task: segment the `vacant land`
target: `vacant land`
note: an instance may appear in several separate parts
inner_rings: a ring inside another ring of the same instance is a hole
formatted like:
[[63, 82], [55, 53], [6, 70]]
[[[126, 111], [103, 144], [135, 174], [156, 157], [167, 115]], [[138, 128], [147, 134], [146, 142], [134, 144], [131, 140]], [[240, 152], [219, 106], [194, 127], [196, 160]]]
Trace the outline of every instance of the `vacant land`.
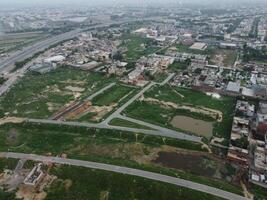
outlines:
[[168, 69], [174, 72], [179, 72], [184, 70], [187, 69], [187, 68], [189, 64], [185, 62], [175, 62], [169, 66]]
[[30, 73], [26, 74], [13, 88], [0, 99], [0, 110], [10, 116], [40, 118], [48, 118], [59, 109], [66, 104], [78, 99], [83, 99], [109, 83], [115, 81], [115, 78], [108, 78], [100, 74], [91, 73], [67, 67], [61, 67], [49, 73], [40, 75]]
[[136, 93], [137, 89], [133, 87], [130, 87], [125, 85], [117, 84], [111, 88], [92, 99], [92, 105], [86, 113], [78, 119], [79, 121], [86, 122], [98, 122], [102, 120], [107, 116], [116, 108], [124, 103]]
[[8, 52], [10, 51], [19, 49], [25, 46], [38, 41], [45, 38], [49, 36], [48, 34], [41, 32], [30, 32], [28, 33], [21, 33], [9, 34], [1, 35], [0, 38], [0, 53]]
[[202, 120], [195, 119], [190, 117], [182, 116], [177, 115], [172, 119], [170, 123], [173, 127], [188, 131], [196, 134], [201, 133], [202, 133], [203, 136], [208, 137], [208, 138], [212, 136], [213, 125], [212, 122], [206, 122]]
[[[145, 93], [145, 98], [150, 98], [145, 101], [143, 100], [137, 101], [128, 107], [125, 112], [129, 116], [163, 126], [172, 127], [170, 123], [174, 116], [185, 116], [201, 120], [208, 122], [213, 122], [213, 135], [222, 137], [229, 138], [231, 128], [233, 111], [234, 107], [234, 99], [230, 97], [221, 97], [221, 99], [215, 99], [209, 96], [204, 93], [188, 89], [184, 89], [176, 87], [166, 86], [157, 86]], [[204, 132], [204, 136], [207, 134]], [[203, 133], [198, 133], [202, 135]]]
[[123, 36], [124, 43], [123, 46], [127, 47], [127, 51], [125, 55], [124, 54], [124, 59], [128, 62], [135, 61], [139, 59], [140, 57], [148, 55], [153, 53], [158, 50], [158, 47], [156, 47], [153, 40], [148, 38], [144, 38], [133, 34], [127, 34]]
[[210, 59], [210, 63], [218, 66], [225, 67], [233, 67], [234, 64], [237, 58], [237, 51], [233, 50], [216, 49]]
[[101, 94], [95, 97], [92, 101], [93, 104], [99, 106], [107, 106], [112, 104], [116, 104], [120, 102], [121, 98], [122, 100], [125, 96], [125, 98], [134, 90], [132, 87], [128, 87], [124, 85], [117, 84], [108, 90]]
[[[160, 152], [185, 152], [185, 156], [189, 152], [196, 154], [200, 153], [209, 156], [209, 153], [204, 152], [200, 144], [179, 140], [150, 136], [136, 133], [135, 134], [119, 131], [91, 129], [74, 127], [56, 126], [47, 125], [27, 124], [17, 125], [11, 124], [0, 127], [0, 151], [7, 151], [31, 153], [46, 155], [57, 155], [66, 154], [68, 157], [100, 162], [143, 169], [180, 177], [220, 188], [224, 188], [229, 191], [239, 193], [239, 188], [229, 184], [227, 182], [211, 177], [207, 177], [199, 171], [199, 174], [191, 174], [183, 171], [177, 168], [171, 169], [155, 162]], [[209, 158], [217, 163], [225, 161], [217, 161], [212, 158]], [[197, 151], [183, 150], [184, 149], [198, 150]], [[224, 164], [217, 164], [223, 167]], [[223, 178], [226, 176], [220, 176]]]
[[[118, 200], [135, 199], [143, 199], [152, 200], [157, 199], [167, 200], [182, 199], [195, 200], [221, 199], [216, 197], [203, 193], [185, 188], [179, 187], [172, 185], [149, 180], [142, 178], [97, 170], [93, 170], [84, 168], [67, 166], [61, 166], [63, 167], [58, 167], [52, 170], [52, 173], [57, 176], [58, 179], [54, 182], [48, 192], [47, 200], [72, 199], [82, 200], [83, 199], [114, 199]], [[66, 183], [71, 183], [66, 186]]]

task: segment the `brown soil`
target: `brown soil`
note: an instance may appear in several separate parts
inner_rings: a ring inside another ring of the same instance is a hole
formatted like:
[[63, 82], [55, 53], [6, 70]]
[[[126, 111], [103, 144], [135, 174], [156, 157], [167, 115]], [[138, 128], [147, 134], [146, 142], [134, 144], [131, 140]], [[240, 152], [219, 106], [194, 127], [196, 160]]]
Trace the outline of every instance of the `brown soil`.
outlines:
[[201, 120], [194, 119], [190, 117], [182, 116], [175, 116], [171, 121], [170, 123], [173, 127], [188, 131], [205, 137], [212, 137], [213, 128], [213, 124], [212, 122], [208, 122]]
[[208, 157], [190, 154], [184, 154], [173, 152], [159, 152], [158, 158], [154, 160], [155, 163], [160, 164], [166, 167], [173, 168], [190, 172], [196, 174], [209, 177], [213, 177], [213, 174], [214, 176], [216, 170], [216, 166], [213, 166], [214, 164]]

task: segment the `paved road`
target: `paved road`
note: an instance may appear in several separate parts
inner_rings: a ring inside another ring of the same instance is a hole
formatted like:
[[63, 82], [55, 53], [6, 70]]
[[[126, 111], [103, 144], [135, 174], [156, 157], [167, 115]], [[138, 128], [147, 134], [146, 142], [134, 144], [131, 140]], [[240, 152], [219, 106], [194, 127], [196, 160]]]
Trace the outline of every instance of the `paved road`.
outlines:
[[246, 198], [232, 193], [228, 192], [212, 187], [206, 185], [200, 184], [182, 179], [168, 176], [156, 173], [141, 170], [130, 168], [106, 164], [93, 162], [77, 160], [73, 159], [68, 159], [56, 157], [50, 157], [31, 154], [15, 153], [8, 153], [2, 152], [4, 153], [0, 153], [0, 157], [20, 159], [31, 160], [41, 162], [49, 162], [68, 165], [83, 167], [101, 170], [109, 171], [124, 174], [136, 176], [145, 178], [158, 181], [172, 184], [188, 188], [206, 193], [223, 198], [231, 200], [246, 200]]
[[164, 132], [157, 130], [152, 130], [133, 128], [123, 127], [117, 126], [113, 126], [101, 123], [95, 123], [97, 124], [92, 123], [78, 122], [70, 122], [58, 121], [46, 119], [27, 119], [26, 122], [34, 123], [47, 124], [59, 125], [72, 126], [81, 127], [92, 128], [107, 129], [124, 131], [136, 133], [141, 133], [149, 135], [159, 136], [172, 138], [186, 140], [194, 142], [200, 142], [200, 140], [201, 138], [184, 134], [180, 134], [177, 132]]
[[13, 66], [16, 62], [21, 61], [32, 56], [33, 55], [53, 45], [65, 40], [70, 39], [85, 31], [92, 30], [99, 28], [107, 28], [111, 26], [112, 25], [116, 25], [133, 22], [138, 21], [151, 20], [156, 18], [152, 17], [147, 17], [149, 18], [142, 19], [138, 19], [136, 18], [128, 20], [123, 20], [115, 22], [109, 22], [102, 24], [95, 25], [82, 29], [78, 29], [48, 38], [41, 41], [30, 46], [23, 48], [23, 50], [19, 51], [16, 52], [6, 59], [0, 61], [0, 73], [8, 72]]
[[36, 53], [46, 49], [47, 48], [52, 45], [64, 40], [69, 39], [76, 36], [81, 32], [81, 29], [77, 29], [69, 32], [58, 35], [54, 37], [43, 40], [30, 46], [25, 48], [21, 51], [19, 51], [15, 53], [14, 54], [3, 61], [0, 62], [0, 71], [1, 73], [9, 71], [17, 61], [21, 61], [27, 58], [32, 56]]
[[[100, 123], [72, 122], [58, 121], [47, 119], [28, 119], [27, 121], [31, 123], [50, 124], [61, 125], [72, 126], [92, 128], [107, 129], [126, 131], [130, 132], [147, 134], [150, 135], [166, 137], [177, 139], [185, 140], [195, 142], [201, 142], [201, 137], [186, 134], [165, 128], [155, 125], [151, 124], [141, 121], [125, 117], [120, 114], [123, 110], [131, 104], [153, 86], [157, 84], [157, 83], [152, 82], [149, 84], [139, 92], [127, 102], [110, 115], [107, 119]], [[139, 124], [149, 127], [150, 127], [155, 130], [152, 130], [134, 128], [116, 126], [112, 126], [108, 123], [115, 118], [121, 118]], [[168, 80], [170, 80], [173, 76], [173, 74], [170, 74], [167, 79], [162, 83], [166, 83], [166, 80]], [[106, 87], [99, 91], [100, 93], [107, 88], [111, 87], [114, 84], [110, 84], [110, 85]], [[96, 96], [98, 95], [93, 95]]]
[[126, 116], [120, 115], [118, 115], [117, 118], [118, 118], [135, 123], [140, 125], [145, 126], [158, 131], [167, 135], [175, 135], [179, 136], [179, 139], [188, 140], [196, 142], [201, 142], [202, 137], [196, 137], [198, 136], [191, 135], [176, 131], [166, 128], [149, 123], [139, 120], [134, 119]]
[[170, 74], [162, 83], [159, 84], [162, 86], [168, 83], [175, 75], [175, 73]]
[[137, 99], [141, 96], [149, 89], [153, 86], [157, 84], [153, 82], [150, 83], [134, 96], [127, 102], [120, 107], [107, 118], [102, 122], [102, 124], [107, 125], [112, 119], [117, 118], [124, 109], [125, 109]]

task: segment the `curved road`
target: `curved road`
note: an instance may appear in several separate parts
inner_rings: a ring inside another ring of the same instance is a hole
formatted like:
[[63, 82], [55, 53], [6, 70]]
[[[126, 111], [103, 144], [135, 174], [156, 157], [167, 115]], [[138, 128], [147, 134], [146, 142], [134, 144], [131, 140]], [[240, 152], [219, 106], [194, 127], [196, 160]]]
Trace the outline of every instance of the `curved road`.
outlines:
[[50, 157], [31, 154], [15, 153], [7, 153], [3, 152], [5, 153], [0, 153], [0, 157], [20, 159], [27, 160], [31, 160], [41, 162], [48, 162], [69, 165], [83, 167], [101, 170], [109, 171], [124, 174], [136, 176], [145, 178], [153, 180], [167, 183], [195, 190], [206, 193], [226, 199], [233, 200], [246, 200], [246, 198], [236, 194], [232, 193], [216, 188], [201, 184], [186, 180], [182, 179], [151, 172], [130, 168], [117, 166], [113, 165], [93, 162], [78, 160], [72, 159], [68, 159], [57, 157]]

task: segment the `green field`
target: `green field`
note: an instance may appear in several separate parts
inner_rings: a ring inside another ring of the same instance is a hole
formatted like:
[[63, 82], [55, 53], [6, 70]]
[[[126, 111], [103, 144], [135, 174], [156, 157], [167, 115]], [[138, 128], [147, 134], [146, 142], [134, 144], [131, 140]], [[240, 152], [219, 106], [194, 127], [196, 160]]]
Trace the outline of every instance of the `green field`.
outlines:
[[251, 187], [252, 192], [254, 195], [254, 200], [267, 200], [267, 192], [265, 188], [252, 184], [252, 189]]
[[95, 97], [92, 101], [93, 104], [95, 105], [102, 106], [114, 104], [119, 103], [119, 101], [125, 97], [126, 97], [134, 90], [132, 87], [128, 87], [124, 85], [117, 84], [108, 90], [101, 94]]
[[175, 62], [169, 66], [168, 69], [174, 72], [179, 72], [184, 70], [188, 68], [187, 67], [189, 66], [189, 64], [184, 62], [184, 63], [179, 62]]
[[[172, 152], [179, 152], [179, 148], [203, 151], [201, 144], [185, 141], [139, 134], [134, 134], [120, 131], [104, 130], [62, 126], [50, 125], [24, 124], [20, 125], [11, 124], [0, 127], [0, 151], [5, 151], [31, 153], [44, 155], [50, 153], [55, 156], [64, 153], [70, 158], [107, 163], [152, 171], [186, 179], [220, 188], [240, 194], [240, 189], [224, 181], [204, 176], [203, 171], [198, 169], [206, 169], [206, 165], [197, 166], [198, 171], [193, 174], [177, 169], [172, 169], [156, 163], [152, 160], [148, 161], [147, 158], [151, 157], [157, 152], [164, 152], [168, 149], [173, 149]], [[146, 158], [145, 162], [141, 161]], [[211, 162], [217, 162], [216, 160]], [[208, 156], [209, 154], [204, 153]]]
[[[181, 105], [189, 105], [195, 107], [200, 106], [220, 111], [223, 113], [223, 118], [222, 122], [214, 122], [213, 135], [220, 136], [225, 138], [229, 138], [231, 129], [234, 106], [235, 100], [230, 97], [223, 97], [220, 99], [215, 99], [201, 92], [176, 87], [164, 86], [159, 87], [155, 87], [146, 93], [145, 92], [145, 97], [148, 97], [161, 100], [161, 101], [170, 102]], [[176, 115], [182, 115], [206, 121], [212, 121], [211, 117], [201, 114], [195, 113], [180, 109], [167, 109], [158, 105], [147, 103], [149, 102], [135, 102], [126, 109], [125, 113], [131, 117], [147, 121], [147, 122], [154, 123], [171, 128], [173, 127], [169, 123], [172, 118]], [[180, 95], [184, 96], [183, 99]], [[178, 93], [181, 95], [176, 94]]]
[[8, 52], [13, 50], [17, 50], [20, 49], [25, 46], [41, 40], [49, 36], [48, 34], [41, 32], [31, 32], [27, 33], [20, 33], [8, 34], [0, 36], [0, 53]]
[[[155, 46], [155, 42], [151, 39], [145, 38], [132, 34], [128, 34], [123, 36], [124, 43], [123, 46], [127, 47], [127, 51], [124, 57], [124, 59], [128, 62], [132, 62], [138, 60], [140, 57], [145, 56], [146, 56], [153, 53], [159, 49], [159, 48]], [[141, 45], [144, 45], [144, 47], [141, 47]]]
[[10, 159], [0, 158], [0, 175], [5, 169], [9, 169], [11, 170], [15, 169], [16, 166], [18, 161], [17, 159], [13, 159], [9, 158]]
[[146, 129], [151, 129], [148, 127], [144, 126], [128, 121], [123, 119], [115, 118], [114, 120], [113, 118], [109, 124], [114, 126], [118, 126], [127, 127], [133, 128]]
[[[105, 199], [124, 200], [128, 199], [159, 200], [178, 200], [182, 199], [193, 200], [213, 200], [222, 199], [204, 193], [172, 185], [154, 181], [142, 178], [97, 170], [93, 170], [79, 167], [64, 166], [62, 167], [53, 168], [52, 173], [58, 177], [58, 178], [52, 185], [45, 200], [52, 200], [69, 199], [73, 200], [98, 199]], [[72, 185], [68, 188], [64, 187], [64, 181], [70, 180]]]
[[[0, 99], [0, 110], [10, 116], [41, 118], [47, 118], [67, 103], [76, 99], [83, 99], [109, 83], [115, 81], [115, 78], [108, 78], [100, 74], [91, 73], [67, 67], [61, 67], [51, 72], [40, 75], [34, 74], [29, 72], [22, 78], [19, 81], [13, 88]], [[82, 90], [79, 92], [71, 90], [72, 88]]]

